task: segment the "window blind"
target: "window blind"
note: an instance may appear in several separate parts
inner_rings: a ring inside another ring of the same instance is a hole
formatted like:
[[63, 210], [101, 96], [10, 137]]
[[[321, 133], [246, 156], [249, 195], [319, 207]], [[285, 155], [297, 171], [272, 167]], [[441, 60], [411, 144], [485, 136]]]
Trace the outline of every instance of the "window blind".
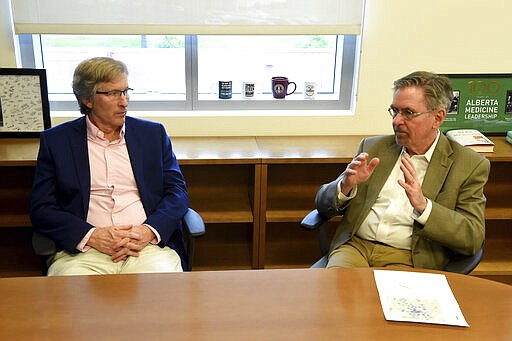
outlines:
[[11, 0], [15, 33], [20, 34], [193, 34], [201, 35], [206, 34], [360, 34], [363, 14], [364, 0], [324, 0], [320, 1], [308, 0], [146, 0], [140, 1], [116, 0]]

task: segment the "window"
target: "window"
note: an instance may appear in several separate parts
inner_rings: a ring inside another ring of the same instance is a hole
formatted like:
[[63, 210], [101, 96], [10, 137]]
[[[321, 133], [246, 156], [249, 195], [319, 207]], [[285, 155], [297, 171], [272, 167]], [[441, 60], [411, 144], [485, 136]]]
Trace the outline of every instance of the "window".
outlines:
[[[157, 35], [66, 35], [44, 34], [38, 35], [18, 34], [23, 67], [45, 68], [47, 72], [48, 86], [51, 111], [76, 111], [77, 107], [71, 88], [73, 70], [80, 61], [95, 56], [108, 56], [124, 61], [129, 68], [129, 84], [134, 90], [130, 103], [130, 111], [211, 110], [293, 109], [350, 109], [356, 56], [357, 35]], [[272, 76], [285, 76], [296, 84], [296, 91], [282, 100], [273, 98], [270, 85]], [[232, 99], [219, 99], [218, 81], [232, 80]], [[255, 82], [255, 98], [245, 99], [240, 92], [243, 81]], [[304, 99], [304, 82], [316, 82], [317, 93], [313, 101]]]

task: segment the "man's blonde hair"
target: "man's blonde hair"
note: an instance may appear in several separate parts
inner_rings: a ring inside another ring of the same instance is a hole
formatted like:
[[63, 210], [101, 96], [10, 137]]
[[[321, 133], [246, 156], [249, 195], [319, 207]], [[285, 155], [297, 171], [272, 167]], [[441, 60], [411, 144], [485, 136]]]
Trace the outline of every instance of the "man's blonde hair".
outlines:
[[82, 61], [75, 69], [73, 79], [73, 91], [76, 97], [82, 114], [87, 115], [90, 113], [90, 109], [84, 104], [84, 99], [92, 102], [100, 83], [108, 82], [117, 80], [123, 75], [128, 76], [128, 71], [126, 66], [123, 62], [107, 57], [95, 57]]

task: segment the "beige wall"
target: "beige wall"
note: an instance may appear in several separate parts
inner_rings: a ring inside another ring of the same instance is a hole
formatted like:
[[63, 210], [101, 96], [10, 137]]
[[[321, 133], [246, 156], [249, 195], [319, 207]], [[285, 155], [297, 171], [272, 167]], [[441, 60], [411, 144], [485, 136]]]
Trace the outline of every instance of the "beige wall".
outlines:
[[14, 44], [13, 40], [14, 38], [12, 24], [10, 4], [10, 0], [0, 0], [0, 67], [9, 68], [16, 68], [16, 57]]
[[[366, 0], [361, 49], [360, 64], [355, 115], [339, 112], [320, 113], [300, 112], [301, 116], [296, 116], [297, 112], [281, 112], [279, 116], [266, 115], [262, 117], [246, 111], [242, 116], [218, 116], [173, 112], [166, 118], [151, 116], [147, 117], [164, 123], [170, 135], [178, 136], [197, 135], [276, 135], [341, 134], [382, 134], [391, 132], [391, 124], [385, 108], [391, 103], [391, 88], [393, 80], [414, 70], [425, 70], [443, 73], [512, 73], [512, 46], [507, 43], [512, 29], [512, 0], [431, 0], [427, 1], [413, 0]], [[54, 125], [68, 118], [53, 118]], [[0, 60], [0, 66], [6, 66], [3, 56]], [[0, 25], [6, 26], [2, 15]], [[0, 32], [0, 39], [5, 39], [5, 34]], [[2, 4], [8, 0], [0, 0]]]

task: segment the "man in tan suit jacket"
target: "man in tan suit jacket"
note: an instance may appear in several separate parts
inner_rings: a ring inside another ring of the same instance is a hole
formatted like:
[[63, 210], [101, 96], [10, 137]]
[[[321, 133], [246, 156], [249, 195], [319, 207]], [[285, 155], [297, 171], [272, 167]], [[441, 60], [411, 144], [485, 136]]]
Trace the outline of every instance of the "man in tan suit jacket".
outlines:
[[388, 110], [392, 118], [395, 135], [366, 138], [360, 144], [358, 154], [347, 166], [345, 170], [336, 180], [321, 187], [316, 196], [316, 207], [321, 214], [330, 217], [343, 214], [343, 218], [336, 232], [331, 245], [328, 267], [348, 267], [379, 266], [412, 267], [442, 270], [454, 254], [473, 255], [482, 248], [485, 235], [484, 209], [486, 200], [482, 190], [489, 176], [490, 164], [485, 157], [446, 138], [439, 130], [445, 118], [452, 96], [450, 81], [445, 77], [426, 72], [415, 72], [395, 81], [393, 102]]

